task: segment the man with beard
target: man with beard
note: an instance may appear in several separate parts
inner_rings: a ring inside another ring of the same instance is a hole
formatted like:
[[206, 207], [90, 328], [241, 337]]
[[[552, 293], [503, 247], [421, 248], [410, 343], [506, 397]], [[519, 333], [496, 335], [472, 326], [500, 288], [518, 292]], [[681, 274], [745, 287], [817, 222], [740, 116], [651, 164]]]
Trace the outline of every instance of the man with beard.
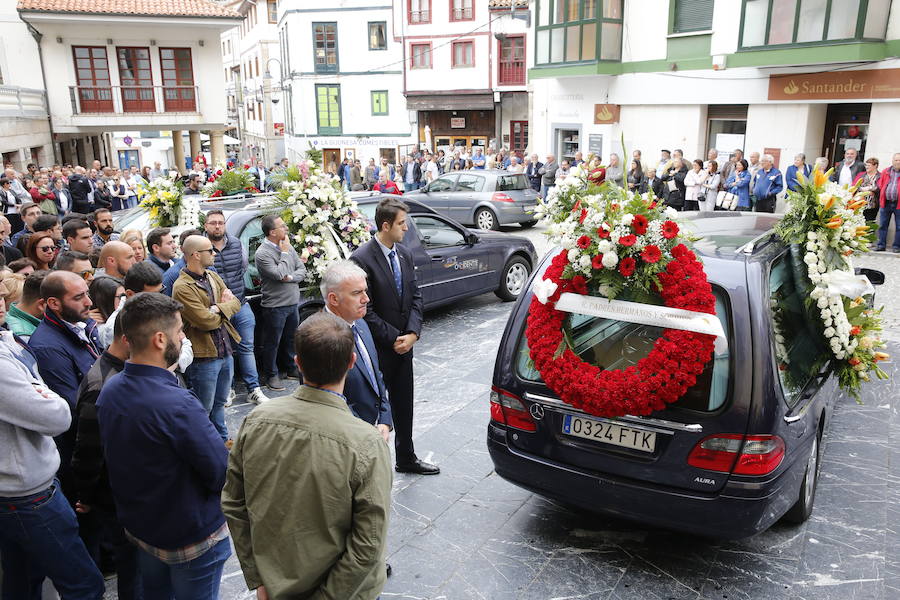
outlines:
[[93, 237], [93, 247], [101, 247], [111, 241], [115, 241], [119, 239], [119, 235], [114, 232], [112, 213], [109, 209], [103, 208], [95, 211], [94, 218], [97, 231]]
[[132, 354], [121, 372], [107, 382], [100, 391], [96, 406], [100, 438], [118, 519], [127, 536], [139, 549], [138, 561], [145, 598], [188, 598], [192, 600], [216, 600], [224, 564], [230, 553], [230, 543], [220, 500], [229, 454], [195, 394], [179, 386], [176, 377], [168, 368], [178, 360], [183, 337], [181, 311], [185, 306], [159, 293], [140, 293], [127, 301], [118, 318]]
[[[35, 355], [41, 377], [52, 390], [68, 402], [70, 409], [74, 410], [79, 386], [83, 378], [101, 353], [101, 345], [98, 335], [95, 321], [88, 316], [92, 303], [88, 293], [88, 284], [80, 275], [67, 271], [53, 271], [46, 276], [41, 285], [41, 296], [45, 303], [44, 317], [29, 340], [29, 346]], [[63, 488], [67, 493], [69, 467], [74, 443], [74, 428], [56, 437], [61, 460], [59, 473]]]
[[208, 269], [214, 262], [214, 250], [211, 240], [201, 236], [189, 236], [183, 244], [185, 267], [174, 284], [172, 298], [182, 304], [185, 334], [192, 344], [194, 360], [185, 374], [188, 381], [224, 442], [229, 441], [224, 411], [232, 383], [234, 366], [233, 361], [234, 347], [242, 340], [230, 319], [241, 309], [241, 304], [218, 274]]
[[135, 263], [134, 249], [129, 245], [120, 241], [110, 241], [102, 247], [98, 261], [98, 270], [95, 274], [96, 276], [105, 275], [122, 280], [127, 272]]

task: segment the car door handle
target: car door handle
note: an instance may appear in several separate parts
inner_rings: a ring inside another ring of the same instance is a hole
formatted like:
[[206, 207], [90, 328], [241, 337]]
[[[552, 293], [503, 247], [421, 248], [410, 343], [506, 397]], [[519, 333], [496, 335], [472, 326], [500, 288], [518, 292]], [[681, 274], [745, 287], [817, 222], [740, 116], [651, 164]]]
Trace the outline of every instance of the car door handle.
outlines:
[[443, 257], [441, 256], [432, 256], [431, 259], [432, 262], [438, 262], [443, 260]]

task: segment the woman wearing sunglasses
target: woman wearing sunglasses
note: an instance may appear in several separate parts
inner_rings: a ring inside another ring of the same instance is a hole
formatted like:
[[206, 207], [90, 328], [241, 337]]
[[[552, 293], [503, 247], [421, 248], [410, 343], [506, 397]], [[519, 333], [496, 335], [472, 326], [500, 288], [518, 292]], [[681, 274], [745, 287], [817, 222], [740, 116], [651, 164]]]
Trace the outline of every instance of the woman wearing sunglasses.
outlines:
[[51, 269], [56, 257], [57, 247], [49, 231], [41, 231], [31, 235], [28, 240], [25, 251], [25, 256], [35, 262], [37, 266], [37, 270], [47, 270]]

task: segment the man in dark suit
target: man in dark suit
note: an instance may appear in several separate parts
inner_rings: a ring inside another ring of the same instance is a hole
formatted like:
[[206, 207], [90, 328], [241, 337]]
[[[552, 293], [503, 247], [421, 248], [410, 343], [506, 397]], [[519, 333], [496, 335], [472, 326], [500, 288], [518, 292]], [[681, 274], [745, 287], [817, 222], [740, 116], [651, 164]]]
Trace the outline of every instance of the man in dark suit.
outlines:
[[865, 171], [865, 165], [862, 160], [858, 160], [858, 151], [854, 148], [849, 148], [845, 151], [844, 160], [836, 165], [833, 173], [831, 177], [832, 181], [841, 185], [851, 186], [856, 177], [861, 173]]
[[416, 282], [414, 261], [411, 252], [400, 244], [408, 228], [406, 223], [408, 206], [396, 198], [385, 198], [377, 205], [375, 220], [378, 231], [373, 238], [355, 251], [351, 257], [367, 274], [370, 298], [365, 317], [371, 331], [389, 395], [395, 430], [396, 471], [423, 474], [436, 474], [440, 472], [438, 467], [417, 458], [412, 440], [413, 420], [413, 346], [419, 338], [423, 317], [423, 299]]
[[346, 376], [344, 395], [351, 410], [356, 416], [376, 427], [387, 443], [393, 424], [390, 405], [378, 358], [376, 346], [365, 317], [368, 302], [366, 274], [357, 264], [351, 261], [342, 260], [331, 263], [323, 276], [320, 287], [326, 311], [344, 320], [351, 328], [354, 334], [357, 358], [356, 362]]
[[539, 171], [544, 165], [539, 159], [537, 154], [532, 154], [529, 161], [526, 166], [525, 173], [533, 190], [539, 192], [541, 191], [541, 184], [542, 176]]
[[84, 168], [80, 166], [76, 166], [73, 173], [69, 177], [69, 184], [68, 188], [71, 196], [72, 204], [69, 209], [73, 211], [86, 214], [92, 210], [89, 196], [93, 190], [86, 176], [86, 172]]

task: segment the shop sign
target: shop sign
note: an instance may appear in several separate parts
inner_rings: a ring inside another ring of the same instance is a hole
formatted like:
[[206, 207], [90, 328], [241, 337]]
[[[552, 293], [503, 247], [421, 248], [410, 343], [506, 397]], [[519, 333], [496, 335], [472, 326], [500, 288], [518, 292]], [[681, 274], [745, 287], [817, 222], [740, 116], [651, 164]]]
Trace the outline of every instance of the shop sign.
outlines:
[[283, 122], [277, 122], [273, 124], [274, 130], [274, 135], [277, 136], [283, 136], [285, 131], [285, 126]]
[[768, 100], [814, 100], [900, 98], [900, 69], [894, 69], [880, 69], [815, 73], [772, 75], [769, 79]]
[[589, 138], [588, 151], [598, 156], [602, 156], [602, 147], [603, 135], [597, 134], [589, 134]]
[[619, 122], [620, 109], [620, 105], [614, 104], [594, 104], [594, 124], [614, 124]]
[[463, 117], [450, 117], [450, 127], [454, 129], [465, 129], [466, 125], [466, 119]]

